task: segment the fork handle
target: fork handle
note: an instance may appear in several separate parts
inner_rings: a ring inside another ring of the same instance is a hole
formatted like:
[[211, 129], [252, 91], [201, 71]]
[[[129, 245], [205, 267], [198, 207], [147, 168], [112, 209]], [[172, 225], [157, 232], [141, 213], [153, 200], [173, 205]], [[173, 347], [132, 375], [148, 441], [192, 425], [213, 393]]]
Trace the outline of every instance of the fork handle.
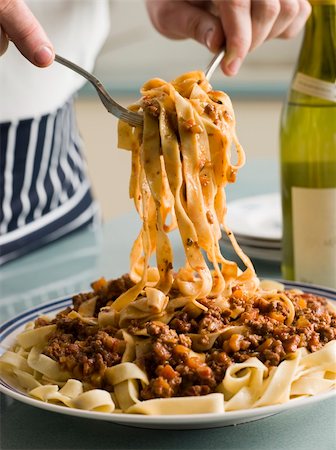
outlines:
[[70, 61], [57, 54], [55, 54], [55, 61], [56, 61], [61, 64], [76, 72], [85, 78], [89, 81], [93, 83], [100, 83], [98, 79], [90, 73], [81, 67]]
[[210, 62], [205, 70], [205, 75], [207, 80], [210, 81], [211, 78], [213, 74], [222, 60], [225, 54], [225, 49], [223, 49], [217, 53]]

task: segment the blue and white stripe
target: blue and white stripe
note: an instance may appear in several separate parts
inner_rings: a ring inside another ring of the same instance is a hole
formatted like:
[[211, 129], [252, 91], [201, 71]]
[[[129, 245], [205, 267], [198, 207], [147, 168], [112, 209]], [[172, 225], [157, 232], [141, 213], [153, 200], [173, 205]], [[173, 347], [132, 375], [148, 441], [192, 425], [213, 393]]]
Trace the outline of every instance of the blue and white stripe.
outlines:
[[98, 208], [91, 195], [90, 185], [86, 176], [86, 168], [82, 153], [82, 143], [77, 129], [72, 100], [51, 114], [11, 123], [0, 123], [0, 265], [14, 259], [43, 245], [91, 223], [98, 218]]

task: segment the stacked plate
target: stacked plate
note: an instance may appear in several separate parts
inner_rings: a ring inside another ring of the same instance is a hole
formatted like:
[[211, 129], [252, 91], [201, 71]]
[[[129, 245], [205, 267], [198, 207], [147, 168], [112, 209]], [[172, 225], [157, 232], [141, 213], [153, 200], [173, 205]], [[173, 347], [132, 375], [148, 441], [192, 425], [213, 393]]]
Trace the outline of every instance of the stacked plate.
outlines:
[[[281, 261], [281, 247], [282, 225], [280, 195], [277, 193], [244, 198], [228, 203], [226, 223], [233, 232], [239, 244], [245, 253], [252, 258], [260, 259], [278, 262]], [[227, 237], [223, 236], [223, 246], [231, 249], [232, 247]]]

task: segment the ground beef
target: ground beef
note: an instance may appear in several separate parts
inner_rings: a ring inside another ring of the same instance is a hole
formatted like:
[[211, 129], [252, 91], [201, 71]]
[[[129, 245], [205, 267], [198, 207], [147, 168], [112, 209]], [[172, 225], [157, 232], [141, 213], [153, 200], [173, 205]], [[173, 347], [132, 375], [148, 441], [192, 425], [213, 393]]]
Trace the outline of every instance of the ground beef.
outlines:
[[83, 293], [73, 296], [73, 303], [75, 311], [78, 311], [82, 303], [91, 298], [95, 297], [97, 298], [95, 312], [94, 316], [97, 317], [99, 312], [101, 308], [111, 303], [115, 300], [123, 293], [132, 287], [134, 283], [130, 278], [130, 277], [127, 273], [119, 278], [108, 281], [102, 278], [92, 283], [93, 291], [87, 293]]
[[206, 104], [204, 108], [204, 112], [208, 115], [211, 120], [215, 121], [218, 117], [217, 110], [213, 104], [209, 103], [207, 104]]
[[192, 343], [191, 339], [183, 334], [179, 334], [167, 325], [154, 322], [147, 322], [147, 329], [148, 333], [152, 338], [151, 345], [139, 364], [144, 366], [151, 382], [140, 393], [142, 399], [159, 398], [163, 395], [163, 397], [197, 395], [204, 395], [214, 390], [216, 382], [212, 369], [204, 362], [190, 351]]
[[144, 96], [141, 101], [141, 105], [144, 111], [145, 111], [152, 115], [153, 117], [158, 118], [160, 113], [160, 108], [159, 103], [155, 99], [148, 96]]
[[231, 357], [225, 352], [220, 350], [213, 349], [207, 356], [207, 360], [206, 361], [210, 368], [212, 369], [216, 382], [219, 383], [223, 380], [225, 373], [227, 369], [233, 362]]
[[[148, 323], [147, 328], [154, 339], [148, 353], [145, 367], [152, 381], [141, 393], [141, 399], [158, 398], [163, 391], [165, 396], [204, 395], [210, 392], [214, 392], [218, 384], [223, 380], [227, 368], [233, 363], [241, 363], [254, 356], [259, 358], [267, 367], [279, 365], [289, 354], [295, 352], [300, 347], [305, 347], [312, 352], [336, 337], [336, 315], [328, 310], [326, 299], [309, 294], [300, 294], [291, 291], [287, 294], [294, 304], [296, 312], [293, 324], [285, 325], [287, 314], [285, 305], [280, 301], [272, 301], [259, 297], [247, 299], [235, 295], [229, 299], [230, 310], [233, 317], [228, 317], [227, 311], [223, 312], [212, 304], [211, 299], [203, 302], [209, 310], [202, 313], [196, 319], [189, 316], [187, 312], [181, 310], [168, 325]], [[221, 334], [206, 355], [206, 360], [202, 362], [196, 358], [190, 358], [188, 351], [179, 344], [179, 339], [190, 332], [199, 334], [219, 331], [228, 325], [244, 325], [249, 331], [243, 335], [233, 334], [224, 338]], [[166, 364], [172, 368], [173, 374], [170, 380], [161, 375], [157, 376], [157, 364]]]
[[125, 347], [125, 342], [115, 337], [116, 330], [110, 328], [100, 329], [96, 326], [88, 325], [77, 319], [61, 318], [57, 322], [57, 329], [49, 338], [48, 345], [43, 349], [43, 353], [59, 363], [62, 369], [70, 372], [74, 378], [77, 378], [85, 382], [94, 387], [102, 387], [104, 380], [103, 378], [106, 368], [120, 363]]
[[[227, 369], [232, 363], [241, 363], [252, 357], [256, 357], [268, 367], [276, 366], [299, 348], [304, 347], [313, 352], [319, 349], [328, 342], [336, 338], [336, 314], [328, 309], [326, 298], [290, 291], [285, 293], [295, 305], [295, 316], [292, 323], [287, 324], [287, 307], [279, 300], [269, 300], [259, 296], [246, 297], [240, 289], [236, 287], [223, 308], [219, 308], [213, 299], [209, 298], [198, 300], [207, 308], [195, 315], [195, 309], [187, 306], [178, 310], [168, 324], [157, 321], [133, 320], [127, 330], [129, 334], [134, 335], [138, 341], [144, 339], [143, 351], [138, 356], [135, 363], [146, 371], [150, 382], [140, 390], [140, 399], [167, 398], [176, 396], [203, 395], [214, 392], [223, 379]], [[94, 387], [112, 388], [104, 384], [104, 373], [106, 368], [120, 363], [126, 344], [120, 331], [114, 327], [99, 328], [94, 320], [89, 324], [77, 316], [69, 315], [73, 308], [68, 307], [57, 315], [51, 322], [43, 317], [35, 321], [38, 328], [52, 323], [56, 324], [56, 331], [50, 336], [43, 353], [55, 360], [74, 377], [83, 381]], [[92, 284], [93, 292], [75, 296], [73, 302], [76, 311], [85, 300], [97, 297], [96, 318], [100, 308], [110, 304], [124, 292], [134, 285], [129, 276], [125, 276], [109, 282], [101, 278]], [[181, 295], [175, 285], [168, 294], [171, 299]], [[198, 344], [208, 349], [198, 353], [194, 339], [198, 334]], [[230, 332], [222, 332], [233, 325], [240, 327]], [[213, 346], [209, 341], [209, 336], [215, 336]]]
[[204, 333], [214, 333], [220, 331], [224, 328], [225, 323], [225, 319], [221, 316], [221, 311], [217, 306], [213, 306], [208, 309], [208, 311], [202, 314], [202, 318], [198, 322], [198, 328], [197, 333], [201, 334]]
[[171, 320], [170, 325], [169, 323], [170, 327], [171, 328], [175, 330], [179, 333], [186, 333], [191, 332], [192, 326], [191, 320], [190, 319], [187, 313], [183, 311], [179, 311], [175, 317]]

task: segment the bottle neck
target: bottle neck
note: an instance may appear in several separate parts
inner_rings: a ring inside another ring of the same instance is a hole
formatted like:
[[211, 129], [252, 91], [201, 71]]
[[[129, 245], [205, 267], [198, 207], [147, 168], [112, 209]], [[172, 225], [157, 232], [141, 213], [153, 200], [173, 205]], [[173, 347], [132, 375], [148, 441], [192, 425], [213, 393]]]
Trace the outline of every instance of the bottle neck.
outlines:
[[312, 12], [307, 22], [298, 61], [289, 95], [289, 102], [304, 104], [335, 105], [336, 97], [336, 1], [329, 0], [312, 0]]
[[312, 12], [306, 24], [305, 31], [297, 67], [297, 71], [316, 78], [331, 82], [335, 82], [336, 70], [336, 2], [327, 1], [323, 2], [312, 1]]

